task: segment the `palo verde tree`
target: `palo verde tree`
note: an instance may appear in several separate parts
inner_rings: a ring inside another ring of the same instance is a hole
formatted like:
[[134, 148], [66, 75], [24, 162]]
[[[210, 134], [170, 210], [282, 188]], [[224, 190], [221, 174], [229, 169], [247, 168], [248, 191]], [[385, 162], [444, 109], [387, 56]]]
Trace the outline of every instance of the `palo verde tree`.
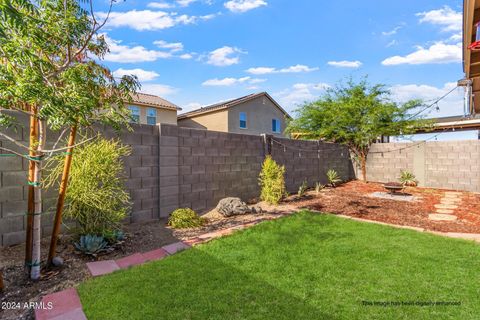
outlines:
[[[109, 69], [98, 63], [108, 51], [108, 46], [103, 35], [99, 32], [109, 18], [99, 22], [95, 14], [92, 0], [9, 0], [6, 5], [0, 5], [0, 10], [7, 9], [0, 13], [0, 101], [1, 124], [11, 125], [13, 121], [11, 110], [28, 114], [30, 118], [30, 144], [26, 146], [1, 133], [3, 137], [13, 142], [17, 148], [25, 149], [27, 153], [9, 149], [3, 150], [30, 159], [29, 182], [32, 191], [29, 195], [29, 202], [27, 226], [26, 264], [30, 267], [31, 279], [38, 279], [40, 275], [40, 228], [42, 209], [41, 194], [42, 161], [52, 153], [65, 152], [65, 166], [62, 178], [52, 240], [55, 244], [61, 221], [61, 214], [76, 135], [78, 127], [87, 127], [96, 122], [106, 123], [118, 128], [130, 120], [130, 114], [124, 103], [139, 86], [135, 77], [126, 76], [119, 80], [115, 79]], [[54, 130], [64, 129], [57, 143], [61, 140], [66, 127], [70, 133], [67, 147], [47, 149], [46, 144], [47, 127]], [[110, 0], [110, 9], [114, 2]]]
[[327, 141], [346, 145], [360, 164], [363, 180], [366, 181], [366, 163], [369, 150], [372, 144], [379, 138], [383, 136], [391, 136], [415, 133], [420, 128], [426, 128], [431, 124], [427, 121], [413, 116], [411, 112], [423, 104], [421, 100], [412, 100], [402, 104], [394, 102], [390, 99], [391, 94], [385, 85], [379, 84], [371, 85], [365, 78], [358, 82], [350, 79], [345, 83], [340, 83], [334, 87], [327, 89], [324, 95], [317, 101], [305, 104], [296, 110], [296, 118], [290, 122], [287, 128], [288, 133], [301, 133], [305, 138], [314, 139], [321, 139]]

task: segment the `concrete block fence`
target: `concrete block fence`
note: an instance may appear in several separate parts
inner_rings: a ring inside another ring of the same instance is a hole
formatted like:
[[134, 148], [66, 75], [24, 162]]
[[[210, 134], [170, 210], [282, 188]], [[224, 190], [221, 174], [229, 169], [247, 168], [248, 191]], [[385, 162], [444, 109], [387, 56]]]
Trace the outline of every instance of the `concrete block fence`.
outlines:
[[[93, 128], [107, 138], [119, 138], [123, 144], [131, 145], [132, 153], [123, 159], [125, 169], [126, 187], [131, 196], [132, 210], [126, 222], [150, 221], [166, 217], [174, 210], [181, 207], [189, 207], [199, 212], [211, 209], [224, 197], [233, 196], [248, 200], [259, 196], [258, 177], [265, 154], [271, 154], [276, 161], [286, 166], [286, 184], [289, 192], [296, 192], [305, 178], [311, 186], [318, 181], [326, 183], [326, 171], [331, 168], [336, 169], [344, 179], [352, 179], [354, 175], [347, 148], [333, 144], [282, 139], [272, 137], [218, 132], [186, 128], [163, 124], [158, 126], [140, 125], [132, 125], [133, 131], [118, 131], [100, 126]], [[27, 201], [27, 176], [28, 162], [17, 157], [0, 157], [0, 246], [7, 246], [23, 242], [25, 237]], [[42, 231], [44, 235], [50, 235], [56, 198], [56, 191], [52, 189], [44, 193], [44, 200]], [[15, 131], [10, 130], [8, 134], [24, 144], [28, 144], [28, 118], [20, 116], [19, 121], [24, 125]], [[0, 137], [0, 146], [20, 151], [14, 144]], [[60, 133], [47, 132], [48, 146], [52, 145]]]
[[480, 192], [480, 141], [476, 140], [469, 141], [435, 142], [373, 144], [367, 160], [367, 180], [382, 182], [397, 181], [401, 170], [408, 170], [416, 175], [420, 186], [436, 188]]

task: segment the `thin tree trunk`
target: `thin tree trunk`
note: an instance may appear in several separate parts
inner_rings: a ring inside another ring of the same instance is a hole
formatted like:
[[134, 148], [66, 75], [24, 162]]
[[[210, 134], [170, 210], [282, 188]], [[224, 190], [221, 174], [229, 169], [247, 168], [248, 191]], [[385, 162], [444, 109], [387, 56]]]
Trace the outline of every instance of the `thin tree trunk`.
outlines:
[[[28, 201], [27, 216], [26, 237], [25, 260], [25, 269], [27, 274], [30, 273], [30, 269], [32, 262], [32, 241], [33, 237], [34, 203], [34, 189], [33, 185], [29, 184], [28, 189]], [[31, 114], [30, 119], [29, 148], [33, 148], [38, 140], [38, 130], [36, 114], [37, 114], [37, 110], [36, 106], [32, 106], [30, 109]], [[34, 178], [35, 165], [35, 161], [31, 160], [29, 161], [28, 180], [29, 182], [33, 182]], [[29, 157], [34, 157], [36, 153], [32, 150], [29, 150]]]
[[[33, 182], [34, 192], [34, 211], [33, 232], [32, 255], [32, 265], [30, 274], [31, 280], [38, 280], [40, 277], [41, 249], [41, 222], [42, 208], [41, 185], [42, 161], [36, 161], [34, 178]], [[43, 121], [39, 121], [39, 138], [36, 157], [42, 157], [46, 139], [45, 124]]]
[[364, 182], [367, 182], [366, 162], [366, 156], [363, 152], [360, 157], [361, 164], [362, 178]]
[[59, 191], [57, 202], [56, 212], [53, 230], [52, 232], [47, 265], [50, 266], [52, 265], [52, 261], [56, 254], [56, 247], [61, 227], [63, 210], [64, 202], [67, 190], [69, 176], [72, 160], [73, 147], [75, 143], [76, 134], [77, 130], [77, 126], [70, 127], [70, 133], [68, 143], [68, 147], [65, 158], [64, 162], [64, 166]]
[[0, 292], [3, 292], [4, 288], [3, 273], [4, 272], [0, 270]]

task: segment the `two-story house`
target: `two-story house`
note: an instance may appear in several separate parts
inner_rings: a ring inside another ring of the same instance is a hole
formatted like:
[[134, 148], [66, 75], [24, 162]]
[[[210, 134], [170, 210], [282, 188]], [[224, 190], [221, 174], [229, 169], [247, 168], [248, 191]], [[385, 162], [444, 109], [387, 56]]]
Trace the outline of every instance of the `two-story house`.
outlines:
[[135, 123], [144, 124], [155, 125], [159, 123], [177, 125], [177, 112], [181, 110], [178, 106], [160, 97], [153, 95], [141, 93], [137, 93], [131, 96], [133, 101], [127, 104]]
[[204, 107], [178, 116], [178, 126], [185, 127], [203, 129], [215, 131], [257, 135], [266, 133], [278, 136], [282, 136], [286, 126], [286, 120], [291, 118], [289, 114], [266, 92], [262, 92]]

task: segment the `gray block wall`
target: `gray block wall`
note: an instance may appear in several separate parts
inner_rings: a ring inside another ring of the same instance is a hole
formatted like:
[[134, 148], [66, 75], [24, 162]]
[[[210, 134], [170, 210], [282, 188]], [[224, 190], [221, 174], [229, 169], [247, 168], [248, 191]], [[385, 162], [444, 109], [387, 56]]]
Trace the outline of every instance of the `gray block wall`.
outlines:
[[[326, 182], [325, 172], [331, 168], [336, 169], [346, 181], [354, 176], [347, 148], [333, 144], [290, 140], [252, 135], [217, 132], [179, 127], [172, 125], [151, 126], [147, 125], [132, 125], [133, 131], [125, 131], [118, 132], [102, 126], [95, 126], [94, 130], [106, 137], [120, 139], [122, 143], [131, 146], [133, 153], [123, 159], [126, 188], [131, 195], [132, 209], [126, 222], [150, 221], [169, 216], [173, 210], [183, 207], [192, 208], [198, 212], [203, 212], [215, 207], [219, 200], [225, 197], [239, 197], [246, 201], [259, 196], [258, 177], [265, 154], [271, 154], [276, 161], [286, 166], [286, 184], [289, 192], [295, 192], [306, 177], [312, 187], [316, 181]], [[27, 176], [28, 162], [17, 157], [0, 157], [0, 246], [6, 246], [24, 242], [26, 220], [25, 213], [27, 209]], [[45, 236], [50, 235], [56, 199], [56, 190], [52, 189], [43, 193], [45, 214], [42, 218], [42, 231]], [[18, 141], [28, 145], [28, 118], [20, 117], [23, 128], [8, 133]], [[0, 137], [0, 146], [17, 150], [13, 143]], [[52, 145], [59, 134], [48, 132], [48, 146]]]
[[435, 142], [407, 143], [397, 143], [373, 144], [367, 162], [367, 180], [382, 182], [397, 181], [401, 170], [407, 170], [415, 174], [421, 186], [434, 188], [480, 192], [480, 141], [473, 140], [469, 141]]

